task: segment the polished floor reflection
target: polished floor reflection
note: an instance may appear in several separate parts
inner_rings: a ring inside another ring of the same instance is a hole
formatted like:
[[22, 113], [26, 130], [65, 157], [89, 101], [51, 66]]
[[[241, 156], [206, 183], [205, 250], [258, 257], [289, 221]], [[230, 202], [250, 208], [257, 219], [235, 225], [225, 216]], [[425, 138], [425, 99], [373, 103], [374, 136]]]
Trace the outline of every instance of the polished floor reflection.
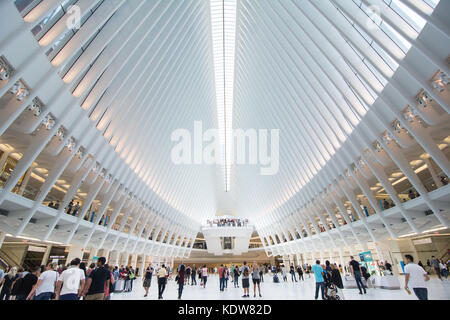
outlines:
[[[253, 298], [253, 285], [251, 285], [250, 298], [244, 298], [250, 300], [309, 300], [314, 299], [315, 282], [312, 277], [296, 283], [291, 281], [278, 283], [273, 283], [272, 278], [266, 274], [265, 279], [266, 281], [261, 284], [262, 298], [257, 297]], [[186, 285], [183, 294], [182, 299], [189, 300], [236, 300], [240, 299], [244, 300], [242, 288], [235, 288], [229, 281], [228, 288], [223, 292], [219, 292], [219, 281], [218, 276], [209, 276], [206, 288], [195, 286]], [[346, 289], [340, 290], [339, 295], [343, 295], [345, 300], [417, 300], [414, 294], [408, 295], [404, 289], [398, 290], [390, 290], [375, 288], [370, 288], [366, 295], [359, 295], [357, 289]], [[148, 297], [144, 298], [144, 292], [141, 279], [137, 279], [134, 283], [132, 292], [124, 293], [116, 293], [112, 295], [112, 300], [152, 300], [157, 299], [157, 283], [156, 278], [153, 278]], [[433, 277], [428, 283], [429, 300], [450, 300], [450, 281], [442, 281]], [[173, 280], [169, 280], [163, 295], [164, 299], [177, 299], [177, 291], [178, 287]], [[400, 276], [400, 282], [403, 289], [404, 277]]]

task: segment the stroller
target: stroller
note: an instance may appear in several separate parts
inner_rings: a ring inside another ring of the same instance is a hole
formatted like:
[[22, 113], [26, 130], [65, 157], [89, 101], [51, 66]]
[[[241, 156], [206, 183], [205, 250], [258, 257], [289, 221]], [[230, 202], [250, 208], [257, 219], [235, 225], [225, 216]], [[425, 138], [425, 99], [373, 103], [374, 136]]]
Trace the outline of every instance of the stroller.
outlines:
[[273, 277], [273, 282], [275, 283], [279, 283], [280, 282], [279, 279], [278, 275], [275, 273]]
[[327, 285], [327, 296], [326, 296], [328, 300], [341, 300], [340, 296], [338, 294], [338, 289], [337, 287], [334, 283], [330, 282]]

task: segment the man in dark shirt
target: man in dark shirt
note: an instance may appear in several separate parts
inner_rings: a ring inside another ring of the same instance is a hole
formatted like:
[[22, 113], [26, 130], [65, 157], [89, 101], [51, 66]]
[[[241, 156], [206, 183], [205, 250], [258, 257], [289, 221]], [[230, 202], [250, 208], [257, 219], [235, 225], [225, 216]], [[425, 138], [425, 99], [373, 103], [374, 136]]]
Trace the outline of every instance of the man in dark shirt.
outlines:
[[363, 294], [363, 293], [361, 289], [362, 288], [364, 292], [365, 295], [366, 293], [366, 288], [362, 281], [361, 277], [362, 275], [360, 264], [356, 261], [355, 261], [353, 256], [350, 256], [351, 259], [350, 264], [350, 268], [355, 278], [355, 280], [359, 290], [359, 294]]
[[40, 275], [41, 270], [42, 269], [38, 266], [34, 268], [32, 272], [25, 275], [20, 281], [16, 296], [16, 300], [31, 300], [31, 298], [27, 299], [28, 296], [31, 291], [36, 284]]
[[89, 275], [84, 291], [83, 296], [85, 296], [85, 300], [103, 300], [106, 298], [105, 293], [105, 288], [108, 288], [111, 277], [111, 273], [104, 266], [106, 262], [105, 257], [100, 257], [97, 261], [97, 266]]

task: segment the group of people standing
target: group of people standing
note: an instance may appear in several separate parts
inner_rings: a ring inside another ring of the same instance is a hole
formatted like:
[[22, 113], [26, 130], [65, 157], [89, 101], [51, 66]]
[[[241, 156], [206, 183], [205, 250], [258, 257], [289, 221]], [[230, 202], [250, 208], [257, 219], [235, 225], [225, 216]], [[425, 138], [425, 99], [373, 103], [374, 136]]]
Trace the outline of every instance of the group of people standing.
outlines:
[[73, 259], [68, 265], [62, 269], [55, 270], [56, 266], [54, 263], [50, 263], [46, 266], [38, 266], [29, 271], [19, 270], [15, 267], [10, 268], [1, 281], [2, 288], [0, 294], [0, 300], [78, 300], [82, 299], [87, 300], [106, 300], [110, 299], [110, 293], [114, 291], [114, 282], [113, 270], [107, 265], [105, 257], [100, 257], [95, 264], [91, 264], [87, 270], [86, 265], [78, 258]]

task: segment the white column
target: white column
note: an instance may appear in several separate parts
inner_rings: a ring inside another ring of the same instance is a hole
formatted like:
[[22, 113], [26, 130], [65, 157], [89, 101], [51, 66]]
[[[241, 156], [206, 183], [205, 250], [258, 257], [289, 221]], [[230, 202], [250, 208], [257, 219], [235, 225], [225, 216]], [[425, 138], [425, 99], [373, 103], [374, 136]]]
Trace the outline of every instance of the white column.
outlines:
[[131, 260], [130, 262], [131, 266], [135, 269], [137, 265], [137, 256], [136, 254], [132, 254], [131, 256]]
[[443, 186], [442, 182], [441, 181], [437, 175], [437, 174], [430, 160], [430, 158], [426, 158], [425, 161], [425, 162], [430, 173], [434, 182], [435, 182], [437, 188], [439, 188]]
[[66, 260], [66, 264], [70, 263], [73, 259], [78, 258], [81, 260], [82, 260], [84, 252], [83, 248], [79, 246], [70, 245], [69, 250]]
[[[43, 258], [41, 262], [41, 265], [47, 265], [49, 258], [52, 247], [52, 245], [47, 245], [46, 248], [46, 250], [44, 254]], [[71, 261], [66, 261], [66, 265], [69, 262]]]
[[2, 231], [0, 231], [0, 248], [1, 248], [3, 243], [6, 236], [6, 233]]

